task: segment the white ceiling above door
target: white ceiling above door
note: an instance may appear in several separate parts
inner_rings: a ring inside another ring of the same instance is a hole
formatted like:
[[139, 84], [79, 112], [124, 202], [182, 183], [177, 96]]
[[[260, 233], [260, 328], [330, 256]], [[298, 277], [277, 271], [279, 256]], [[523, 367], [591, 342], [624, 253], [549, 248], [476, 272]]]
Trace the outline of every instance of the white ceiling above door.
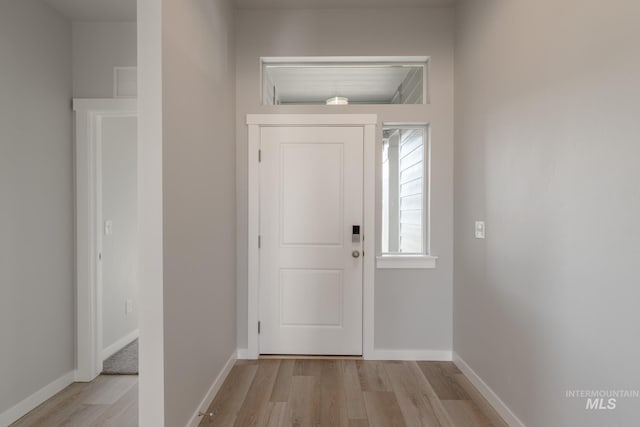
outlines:
[[136, 21], [136, 0], [42, 0], [49, 4], [65, 16], [74, 21], [87, 21], [98, 22], [121, 21]]

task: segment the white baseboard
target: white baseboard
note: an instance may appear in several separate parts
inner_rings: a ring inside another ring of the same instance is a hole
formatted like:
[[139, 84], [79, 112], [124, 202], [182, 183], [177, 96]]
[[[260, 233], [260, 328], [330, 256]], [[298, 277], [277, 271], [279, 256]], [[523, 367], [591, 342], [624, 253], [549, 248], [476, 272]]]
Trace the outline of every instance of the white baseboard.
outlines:
[[103, 349], [102, 353], [102, 357], [103, 361], [105, 360], [138, 338], [139, 334], [139, 330], [137, 329], [130, 333], [114, 342], [114, 343]]
[[448, 350], [437, 350], [415, 349], [374, 349], [371, 353], [366, 355], [365, 360], [403, 360], [426, 361], [452, 361], [452, 352]]
[[455, 351], [453, 354], [453, 362], [478, 390], [482, 395], [498, 413], [507, 424], [511, 427], [526, 427], [525, 425], [510, 409], [488, 385], [473, 370]]
[[201, 421], [200, 412], [205, 412], [213, 401], [216, 395], [233, 367], [237, 357], [237, 351], [234, 351], [219, 374], [214, 381], [210, 388], [186, 426], [187, 427], [197, 427]]
[[50, 383], [23, 400], [14, 406], [8, 409], [4, 412], [0, 414], [0, 426], [5, 427], [16, 421], [59, 392], [74, 382], [75, 372], [71, 371]]
[[243, 360], [252, 359], [254, 358], [249, 357], [249, 350], [246, 348], [242, 348], [244, 349], [238, 349], [237, 352], [237, 359]]

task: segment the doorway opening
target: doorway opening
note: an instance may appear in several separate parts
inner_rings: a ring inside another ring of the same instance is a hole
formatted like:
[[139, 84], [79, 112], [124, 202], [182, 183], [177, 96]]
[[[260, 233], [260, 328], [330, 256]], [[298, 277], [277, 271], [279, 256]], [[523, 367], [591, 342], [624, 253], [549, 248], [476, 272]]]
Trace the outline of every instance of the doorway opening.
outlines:
[[101, 374], [138, 374], [137, 349], [138, 327], [136, 306], [137, 298], [138, 251], [137, 236], [137, 103], [135, 99], [79, 99], [74, 101], [76, 116], [76, 185], [77, 331], [77, 381], [91, 381]]

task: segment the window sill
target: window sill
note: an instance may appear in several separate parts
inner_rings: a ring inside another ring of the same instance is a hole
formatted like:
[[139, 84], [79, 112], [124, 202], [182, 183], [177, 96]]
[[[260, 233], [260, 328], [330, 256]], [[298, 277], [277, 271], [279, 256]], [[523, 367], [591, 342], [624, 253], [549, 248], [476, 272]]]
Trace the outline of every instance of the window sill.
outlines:
[[376, 257], [376, 267], [380, 269], [435, 269], [436, 267], [437, 256], [425, 255], [381, 255]]

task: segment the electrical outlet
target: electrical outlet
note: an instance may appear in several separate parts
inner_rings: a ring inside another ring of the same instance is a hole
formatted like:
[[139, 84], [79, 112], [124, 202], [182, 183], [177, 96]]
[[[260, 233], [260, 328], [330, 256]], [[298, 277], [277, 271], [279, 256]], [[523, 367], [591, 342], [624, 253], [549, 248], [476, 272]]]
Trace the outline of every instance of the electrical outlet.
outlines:
[[485, 239], [485, 232], [486, 230], [484, 221], [476, 221], [475, 224], [475, 238], [480, 239]]
[[133, 312], [133, 300], [126, 300], [125, 305], [125, 314], [129, 314]]

